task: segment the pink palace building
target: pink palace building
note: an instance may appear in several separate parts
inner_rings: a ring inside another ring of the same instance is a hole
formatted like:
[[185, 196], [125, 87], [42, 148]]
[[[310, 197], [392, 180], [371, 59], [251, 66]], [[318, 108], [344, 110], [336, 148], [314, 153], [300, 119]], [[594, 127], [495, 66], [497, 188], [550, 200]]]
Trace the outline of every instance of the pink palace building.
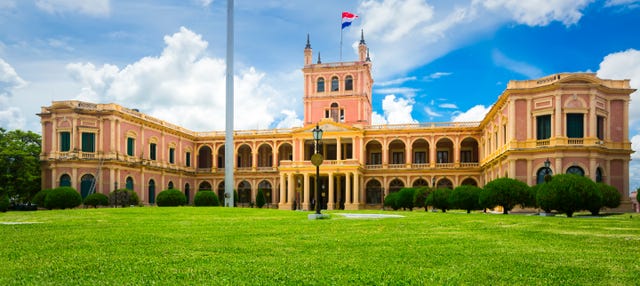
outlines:
[[[362, 36], [357, 61], [328, 63], [313, 63], [312, 49], [307, 38], [303, 70], [304, 126], [299, 128], [263, 130], [236, 130], [233, 146], [225, 146], [224, 131], [200, 132], [192, 131], [116, 104], [100, 104], [76, 101], [55, 101], [40, 111], [43, 138], [41, 155], [43, 187], [72, 186], [85, 196], [93, 191], [106, 194], [117, 188], [127, 188], [136, 191], [143, 204], [154, 204], [156, 195], [163, 190], [173, 188], [181, 190], [191, 204], [197, 190], [214, 190], [221, 198], [224, 191], [224, 168], [233, 168], [240, 206], [253, 202], [259, 189], [263, 191], [270, 207], [310, 210], [317, 191], [321, 192], [323, 209], [380, 209], [385, 196], [406, 186], [454, 187], [466, 184], [481, 186], [498, 177], [512, 177], [532, 185], [541, 182], [545, 174], [576, 173], [616, 187], [622, 195], [621, 210], [632, 210], [629, 195], [629, 160], [632, 153], [628, 126], [630, 94], [634, 91], [627, 80], [600, 79], [591, 73], [561, 73], [534, 80], [511, 81], [482, 121], [388, 125], [372, 125], [372, 78], [367, 46]], [[321, 148], [324, 159], [318, 178], [309, 157], [314, 153], [312, 131], [317, 123], [324, 132]], [[225, 148], [234, 148], [234, 166], [225, 166]], [[320, 180], [320, 189], [316, 191], [316, 180]]]

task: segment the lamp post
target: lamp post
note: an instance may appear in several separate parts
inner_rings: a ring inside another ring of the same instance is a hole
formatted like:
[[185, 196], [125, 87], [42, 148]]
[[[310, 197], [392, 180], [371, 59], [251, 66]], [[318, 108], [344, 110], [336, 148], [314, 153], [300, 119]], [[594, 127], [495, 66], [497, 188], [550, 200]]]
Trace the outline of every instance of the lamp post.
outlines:
[[550, 160], [547, 158], [545, 162], [544, 161], [545, 173], [544, 181], [547, 182], [550, 180], [550, 175], [551, 171], [550, 166]]
[[322, 164], [323, 158], [322, 154], [320, 154], [318, 149], [319, 142], [322, 138], [323, 130], [319, 128], [318, 123], [315, 128], [312, 130], [313, 136], [315, 143], [315, 152], [311, 158], [312, 163], [316, 166], [316, 186], [315, 190], [316, 196], [315, 195], [316, 206], [315, 204], [316, 210], [316, 214], [320, 216], [320, 189], [319, 166]]

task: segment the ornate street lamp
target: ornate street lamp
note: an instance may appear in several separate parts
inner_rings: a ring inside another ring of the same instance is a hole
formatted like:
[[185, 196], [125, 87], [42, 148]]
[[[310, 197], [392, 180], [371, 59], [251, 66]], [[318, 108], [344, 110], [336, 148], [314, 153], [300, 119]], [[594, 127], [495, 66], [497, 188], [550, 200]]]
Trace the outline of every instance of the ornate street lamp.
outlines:
[[547, 158], [545, 162], [544, 161], [545, 173], [544, 179], [546, 183], [547, 182], [550, 181], [551, 177], [550, 176], [551, 171], [550, 166], [551, 163], [549, 159]]
[[311, 156], [311, 161], [316, 167], [316, 186], [315, 190], [316, 196], [315, 200], [316, 202], [316, 214], [319, 215], [321, 214], [320, 209], [320, 186], [319, 167], [323, 161], [323, 156], [319, 152], [319, 142], [322, 138], [323, 130], [319, 128], [318, 123], [315, 128], [312, 130], [313, 136], [315, 143], [315, 153]]

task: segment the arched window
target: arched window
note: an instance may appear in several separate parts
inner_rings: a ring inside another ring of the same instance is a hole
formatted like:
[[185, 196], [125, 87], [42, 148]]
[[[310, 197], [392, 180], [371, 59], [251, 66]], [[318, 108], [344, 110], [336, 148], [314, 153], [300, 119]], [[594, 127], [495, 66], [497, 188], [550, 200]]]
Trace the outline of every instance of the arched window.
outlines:
[[68, 174], [64, 174], [60, 177], [60, 181], [59, 186], [62, 187], [71, 187], [71, 178]]
[[452, 181], [446, 178], [443, 178], [437, 182], [437, 188], [444, 188], [453, 189], [453, 185]]
[[134, 182], [132, 178], [131, 177], [127, 177], [126, 179], [126, 183], [125, 188], [129, 190], [134, 190]]
[[599, 166], [596, 170], [596, 182], [599, 183], [599, 182], [603, 182], [603, 173], [601, 168]]
[[419, 178], [413, 182], [413, 187], [426, 187], [428, 186], [428, 182], [424, 179], [423, 178]]
[[251, 186], [249, 182], [245, 180], [240, 183], [238, 187], [239, 203], [249, 203], [251, 200]]
[[155, 202], [155, 181], [152, 179], [151, 179], [148, 184], [148, 190], [149, 204], [154, 204]]
[[471, 178], [467, 178], [463, 180], [461, 184], [462, 185], [477, 186], [477, 181], [475, 179]]
[[331, 78], [331, 91], [338, 91], [339, 89], [339, 81], [338, 77], [335, 76]]
[[542, 167], [537, 172], [537, 178], [536, 180], [537, 184], [540, 184], [545, 182], [545, 177], [548, 173], [549, 176], [553, 175], [552, 171], [550, 168]]
[[189, 205], [190, 201], [190, 187], [189, 183], [186, 183], [184, 187], [186, 200], [186, 204]]
[[81, 177], [81, 195], [83, 199], [89, 195], [90, 193], [95, 191], [95, 189], [91, 191], [92, 187], [95, 188], [95, 184], [94, 180], [95, 180], [94, 176], [90, 174], [86, 174]]
[[577, 166], [572, 166], [568, 168], [566, 172], [568, 174], [574, 174], [582, 176], [584, 176], [584, 171], [581, 167]]
[[353, 77], [351, 76], [347, 76], [345, 80], [345, 90], [349, 91], [353, 90]]
[[173, 189], [174, 187], [174, 185], [172, 181], [169, 181], [168, 185], [168, 189]]
[[331, 104], [330, 115], [334, 122], [339, 122], [340, 117], [339, 109], [339, 105], [335, 102]]
[[324, 92], [325, 90], [325, 82], [324, 78], [320, 77], [322, 78], [318, 78], [317, 83], [317, 92]]
[[204, 181], [200, 183], [199, 187], [199, 191], [209, 191], [213, 188], [211, 188], [211, 184], [209, 182], [205, 181]]
[[397, 179], [395, 179], [391, 181], [389, 187], [389, 193], [397, 192], [401, 190], [400, 189], [404, 188], [404, 184], [401, 180]]
[[382, 203], [382, 196], [383, 188], [381, 187], [381, 183], [377, 180], [373, 179], [375, 180], [370, 180], [366, 185], [366, 203], [369, 204], [378, 204]]

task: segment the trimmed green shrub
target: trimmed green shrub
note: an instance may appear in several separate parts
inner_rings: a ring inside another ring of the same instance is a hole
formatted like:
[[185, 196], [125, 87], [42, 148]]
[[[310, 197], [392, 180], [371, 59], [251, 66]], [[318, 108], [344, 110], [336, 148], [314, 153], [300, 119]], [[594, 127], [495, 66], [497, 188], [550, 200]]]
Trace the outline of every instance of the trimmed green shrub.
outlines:
[[403, 210], [410, 209], [408, 210], [412, 211], [414, 207], [415, 188], [402, 188], [398, 193], [398, 201], [399, 207], [403, 208]]
[[427, 210], [428, 212], [428, 206], [426, 203], [426, 199], [431, 192], [431, 189], [428, 187], [417, 187], [415, 192], [414, 199], [414, 206], [418, 208], [424, 208], [426, 212]]
[[266, 204], [266, 200], [263, 191], [260, 189], [259, 189], [257, 194], [256, 195], [256, 206], [257, 208], [261, 208]]
[[540, 207], [546, 211], [552, 209], [558, 210], [560, 212], [564, 213], [571, 218], [576, 211], [585, 210], [594, 211], [599, 210], [602, 205], [602, 194], [598, 192], [596, 184], [590, 179], [586, 177], [572, 174], [561, 174], [553, 176], [551, 180], [539, 188], [537, 196], [537, 200]]
[[503, 214], [507, 214], [511, 210], [517, 205], [525, 206], [529, 195], [529, 186], [525, 183], [515, 179], [505, 177], [494, 180], [486, 184], [480, 195], [480, 205], [484, 208], [493, 208], [500, 205], [503, 209]]
[[466, 210], [468, 214], [473, 210], [478, 210], [482, 209], [479, 203], [479, 196], [482, 191], [482, 189], [478, 187], [469, 185], [462, 185], [455, 188], [451, 193], [449, 197], [450, 207], [454, 209], [461, 209]]
[[103, 206], [108, 206], [109, 204], [109, 198], [105, 195], [101, 193], [95, 193], [88, 195], [84, 200], [84, 205], [87, 206], [92, 206], [96, 209], [98, 205]]
[[167, 189], [169, 190], [164, 190], [159, 193], [156, 199], [156, 203], [159, 207], [172, 206], [181, 206], [186, 204], [186, 197], [180, 190], [174, 189]]
[[123, 207], [130, 206], [136, 206], [140, 204], [139, 198], [136, 192], [126, 189], [117, 189], [119, 190], [112, 191], [109, 195], [109, 203], [113, 206], [119, 206]]
[[39, 192], [35, 194], [31, 201], [32, 203], [37, 205], [39, 207], [44, 207], [44, 201], [46, 197], [46, 195], [53, 189], [43, 189], [45, 190], [40, 190]]
[[439, 209], [443, 212], [451, 208], [449, 198], [452, 190], [448, 188], [438, 188], [428, 196], [425, 203], [437, 209]]
[[59, 187], [50, 191], [46, 196], [44, 202], [44, 207], [48, 209], [61, 209], [74, 208], [82, 204], [82, 198], [78, 191], [71, 187]]
[[400, 209], [399, 198], [399, 193], [397, 192], [392, 192], [387, 195], [384, 200], [384, 206], [386, 207], [390, 207], [394, 210], [396, 210]]
[[603, 183], [597, 183], [598, 188], [600, 191], [602, 195], [603, 203], [603, 207], [610, 208], [617, 208], [621, 203], [621, 195], [616, 188], [610, 185]]
[[201, 191], [197, 192], [194, 198], [194, 205], [198, 207], [201, 206], [219, 206], [219, 200], [217, 196], [213, 191], [208, 190], [206, 191]]
[[0, 212], [6, 212], [9, 208], [10, 204], [10, 200], [9, 200], [8, 196], [4, 195], [2, 196], [0, 196]]

